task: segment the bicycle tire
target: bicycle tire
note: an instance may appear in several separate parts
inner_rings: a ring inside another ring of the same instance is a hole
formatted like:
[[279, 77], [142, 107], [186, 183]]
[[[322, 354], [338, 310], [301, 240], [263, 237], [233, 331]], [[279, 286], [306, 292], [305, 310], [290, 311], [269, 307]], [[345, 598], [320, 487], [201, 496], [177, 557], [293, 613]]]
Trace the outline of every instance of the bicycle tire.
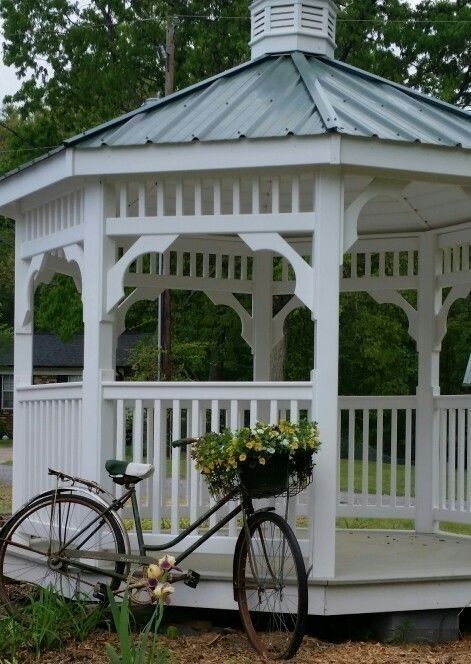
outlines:
[[98, 606], [107, 604], [107, 592], [98, 597], [94, 595], [97, 582], [114, 591], [119, 590], [120, 580], [99, 572], [80, 573], [74, 565], [53, 557], [60, 547], [81, 529], [82, 534], [73, 546], [85, 554], [79, 561], [96, 568], [100, 565], [126, 577], [128, 569], [127, 563], [118, 561], [106, 563], [86, 558], [86, 554], [99, 541], [103, 549], [118, 554], [127, 554], [126, 543], [118, 519], [110, 512], [94, 524], [90, 523], [103, 511], [103, 505], [89, 497], [72, 494], [52, 494], [42, 500], [34, 499], [24, 506], [5, 524], [0, 545], [0, 602], [10, 614], [22, 622], [28, 622], [28, 606], [37, 595], [40, 588], [50, 588], [65, 598], [72, 600], [77, 599], [87, 604]]
[[[248, 546], [245, 530], [242, 530], [236, 547], [234, 563], [234, 591], [244, 629], [251, 644], [260, 656], [275, 660], [290, 659], [295, 655], [301, 645], [304, 634], [308, 609], [308, 591], [306, 569], [299, 544], [293, 531], [289, 525], [281, 516], [271, 512], [263, 512], [249, 517], [248, 526], [251, 547]], [[276, 557], [281, 563], [281, 570], [275, 569]], [[254, 575], [254, 560], [256, 560], [257, 571]], [[268, 587], [275, 584], [276, 577], [276, 587]], [[254, 577], [258, 575], [258, 582]]]

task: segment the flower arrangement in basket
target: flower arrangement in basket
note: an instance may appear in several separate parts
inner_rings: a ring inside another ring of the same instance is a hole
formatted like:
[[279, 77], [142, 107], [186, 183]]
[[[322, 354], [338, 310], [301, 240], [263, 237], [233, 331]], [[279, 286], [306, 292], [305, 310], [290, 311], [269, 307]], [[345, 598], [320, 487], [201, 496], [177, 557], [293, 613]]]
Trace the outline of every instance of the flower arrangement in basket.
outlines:
[[197, 468], [204, 476], [211, 494], [216, 497], [224, 495], [238, 487], [253, 497], [264, 497], [280, 495], [289, 491], [291, 496], [302, 490], [311, 482], [314, 464], [313, 454], [318, 451], [320, 444], [317, 424], [302, 419], [298, 424], [282, 421], [274, 426], [259, 422], [252, 428], [242, 428], [234, 433], [226, 430], [221, 433], [208, 433], [203, 436], [193, 445], [192, 455], [196, 462]]

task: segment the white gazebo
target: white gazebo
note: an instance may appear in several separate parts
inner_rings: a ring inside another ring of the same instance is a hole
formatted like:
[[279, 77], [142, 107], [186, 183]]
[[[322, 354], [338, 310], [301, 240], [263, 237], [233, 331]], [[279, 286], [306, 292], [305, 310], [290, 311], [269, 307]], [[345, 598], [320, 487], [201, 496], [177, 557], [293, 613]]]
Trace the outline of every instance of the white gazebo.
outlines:
[[[47, 467], [52, 466], [106, 483], [104, 460], [125, 455], [127, 422], [132, 418], [132, 453], [135, 461], [151, 460], [156, 467], [155, 477], [140, 487], [140, 500], [150, 527], [148, 541], [163, 542], [179, 531], [181, 519], [199, 515], [208, 499], [197, 472], [177, 448], [169, 459], [166, 438], [286, 417], [293, 420], [305, 414], [319, 422], [323, 443], [312, 488], [298, 498], [291, 515], [310, 571], [310, 612], [318, 615], [463, 606], [471, 596], [471, 538], [435, 534], [440, 520], [471, 524], [471, 396], [440, 396], [439, 355], [451, 305], [471, 290], [471, 114], [333, 59], [336, 7], [330, 0], [256, 0], [252, 6], [252, 61], [69, 139], [58, 149], [4, 177], [0, 182], [0, 213], [16, 219], [15, 415], [13, 485], [15, 507], [48, 484]], [[242, 335], [253, 351], [253, 383], [135, 383], [115, 381], [115, 346], [130, 306], [170, 288], [204, 292], [216, 304], [231, 307], [241, 319]], [[393, 303], [404, 310], [419, 356], [417, 393], [412, 396], [338, 396], [339, 293], [364, 290], [380, 303]], [[36, 286], [59, 272], [72, 276], [82, 295], [85, 328], [83, 383], [32, 386], [33, 298]], [[287, 315], [300, 305], [310, 309], [315, 324], [314, 365], [309, 382], [270, 382], [270, 350], [281, 340]], [[179, 591], [179, 602], [233, 609], [229, 563], [238, 524], [234, 523], [206, 544], [196, 569], [204, 574], [205, 592]], [[335, 530], [337, 516], [414, 519], [415, 532]], [[273, 317], [273, 296], [292, 296], [282, 310]], [[252, 295], [251, 311], [244, 308], [235, 294]], [[340, 487], [341, 451], [347, 472], [346, 486]], [[403, 296], [404, 290], [417, 292], [416, 308]]]

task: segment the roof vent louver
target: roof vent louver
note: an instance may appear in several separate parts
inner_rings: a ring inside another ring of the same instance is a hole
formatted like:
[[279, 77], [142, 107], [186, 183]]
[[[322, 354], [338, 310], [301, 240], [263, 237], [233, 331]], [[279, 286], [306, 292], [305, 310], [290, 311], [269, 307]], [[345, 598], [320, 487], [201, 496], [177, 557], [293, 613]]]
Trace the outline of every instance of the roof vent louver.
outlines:
[[297, 50], [305, 52], [333, 57], [335, 46], [335, 27], [337, 8], [332, 0], [256, 0], [251, 4], [252, 36], [251, 44], [252, 50], [252, 59], [268, 53], [277, 53]]

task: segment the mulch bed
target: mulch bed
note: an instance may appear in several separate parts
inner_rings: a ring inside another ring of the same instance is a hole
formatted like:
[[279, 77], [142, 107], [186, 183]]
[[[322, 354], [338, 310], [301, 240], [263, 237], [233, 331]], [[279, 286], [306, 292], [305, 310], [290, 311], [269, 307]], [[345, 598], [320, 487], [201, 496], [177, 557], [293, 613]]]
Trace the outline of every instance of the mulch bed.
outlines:
[[[459, 641], [438, 645], [387, 645], [371, 642], [348, 642], [340, 644], [327, 643], [306, 636], [302, 647], [295, 659], [291, 660], [295, 664], [471, 664], [471, 636]], [[250, 648], [244, 636], [238, 633], [221, 635], [210, 632], [202, 635], [172, 638], [161, 637], [158, 643], [169, 648], [172, 664], [194, 664], [199, 661], [208, 664], [256, 664], [259, 660]], [[32, 664], [37, 661], [47, 664], [108, 664], [105, 649], [105, 642], [117, 645], [116, 635], [103, 632], [97, 632], [83, 644], [71, 643], [60, 651], [52, 652], [42, 655], [39, 660], [24, 653], [20, 657], [18, 661], [25, 664]]]

